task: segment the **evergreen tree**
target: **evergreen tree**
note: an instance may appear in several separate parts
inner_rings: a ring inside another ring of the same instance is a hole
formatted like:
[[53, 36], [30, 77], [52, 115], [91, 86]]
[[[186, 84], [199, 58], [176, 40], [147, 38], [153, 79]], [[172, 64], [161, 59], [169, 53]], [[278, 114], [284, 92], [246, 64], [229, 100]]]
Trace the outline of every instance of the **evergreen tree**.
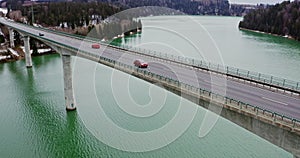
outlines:
[[287, 35], [291, 36], [297, 40], [300, 40], [300, 36], [299, 32], [300, 28], [300, 1], [296, 0], [292, 2], [288, 1], [283, 2], [267, 8], [255, 10], [246, 15], [243, 20], [239, 23], [239, 27], [248, 29], [261, 31], [280, 35], [284, 36]]

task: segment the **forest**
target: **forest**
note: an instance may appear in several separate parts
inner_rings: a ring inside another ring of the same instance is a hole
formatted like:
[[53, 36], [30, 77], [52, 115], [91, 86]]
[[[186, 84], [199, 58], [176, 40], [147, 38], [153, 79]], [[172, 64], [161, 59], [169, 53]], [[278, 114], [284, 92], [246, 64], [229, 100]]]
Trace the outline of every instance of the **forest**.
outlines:
[[[70, 1], [77, 2], [102, 2], [110, 4], [114, 6], [121, 7], [126, 9], [138, 7], [149, 6], [154, 6], [165, 7], [180, 11], [186, 14], [193, 15], [229, 15], [229, 11], [230, 7], [229, 2], [228, 0], [72, 0]], [[1, 0], [3, 1], [7, 1], [7, 5], [10, 5], [13, 10], [17, 10], [21, 9], [21, 8], [20, 4], [25, 4], [23, 3], [27, 0]], [[36, 0], [36, 2], [65, 2], [70, 0]]]
[[21, 7], [22, 15], [28, 17], [28, 20], [31, 24], [32, 14], [33, 10], [35, 23], [51, 26], [58, 26], [63, 22], [67, 23], [67, 26], [71, 26], [74, 30], [75, 26], [80, 27], [89, 25], [90, 19], [91, 21], [93, 17], [97, 21], [102, 20], [116, 13], [121, 11], [121, 8], [115, 7], [110, 5], [106, 3], [94, 2], [87, 3], [81, 2], [54, 2], [52, 3], [36, 4], [32, 6], [30, 5]]
[[265, 8], [261, 8], [253, 11], [247, 14], [239, 24], [239, 28], [243, 28], [252, 30], [256, 30], [268, 33], [270, 33], [283, 36], [288, 36], [293, 38], [299, 41], [300, 39], [300, 3], [298, 0], [292, 1], [294, 2], [287, 1]]
[[[131, 31], [136, 32], [137, 30], [142, 28], [142, 22], [132, 15], [122, 15], [115, 14], [122, 11], [122, 8], [111, 5], [107, 3], [97, 2], [52, 2], [50, 3], [42, 3], [20, 7], [23, 16], [27, 17], [27, 23], [30, 24], [34, 23], [40, 25], [44, 27], [59, 27], [65, 29], [74, 30], [71, 32], [78, 34], [86, 36], [87, 35], [92, 36], [96, 38], [103, 39], [111, 39], [114, 37], [123, 33], [128, 33]], [[32, 17], [32, 11], [34, 16]]]

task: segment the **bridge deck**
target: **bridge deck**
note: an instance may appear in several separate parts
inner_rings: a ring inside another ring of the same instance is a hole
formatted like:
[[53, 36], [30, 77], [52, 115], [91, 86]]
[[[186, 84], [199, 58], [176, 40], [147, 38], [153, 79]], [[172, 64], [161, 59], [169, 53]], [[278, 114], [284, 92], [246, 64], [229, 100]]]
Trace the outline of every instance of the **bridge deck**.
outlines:
[[[45, 42], [54, 42], [63, 46], [71, 47], [75, 49], [82, 50], [89, 52], [97, 56], [101, 56], [124, 63], [124, 64], [133, 65], [133, 61], [138, 58], [141, 58], [149, 62], [149, 66], [147, 70], [153, 73], [175, 79], [193, 86], [217, 93], [253, 105], [293, 118], [300, 120], [300, 98], [295, 96], [285, 94], [262, 88], [241, 82], [231, 78], [225, 77], [222, 75], [211, 73], [195, 68], [187, 66], [183, 64], [174, 63], [170, 62], [166, 63], [165, 61], [160, 59], [128, 52], [109, 47], [101, 47], [101, 49], [95, 49], [91, 48], [92, 41], [83, 41], [80, 39], [53, 33], [53, 32], [31, 27], [24, 25], [11, 22], [4, 19], [0, 19], [0, 23], [10, 26], [20, 31], [35, 37]], [[40, 37], [38, 33], [43, 33], [45, 36]], [[225, 86], [226, 93], [223, 91]]]

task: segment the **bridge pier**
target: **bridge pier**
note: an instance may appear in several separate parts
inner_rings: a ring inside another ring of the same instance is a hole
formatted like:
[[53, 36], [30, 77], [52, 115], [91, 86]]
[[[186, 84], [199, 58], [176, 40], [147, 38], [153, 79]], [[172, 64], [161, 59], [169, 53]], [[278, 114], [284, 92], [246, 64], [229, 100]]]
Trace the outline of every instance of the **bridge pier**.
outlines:
[[12, 28], [8, 28], [9, 32], [10, 46], [12, 48], [14, 48], [15, 47], [14, 42], [14, 33]]
[[64, 80], [64, 89], [65, 99], [66, 109], [67, 111], [71, 111], [76, 110], [76, 108], [75, 104], [73, 91], [72, 78], [72, 72], [71, 61], [71, 57], [70, 55], [66, 55], [62, 53], [61, 57], [62, 57], [63, 70]]
[[23, 36], [23, 38], [25, 49], [25, 58], [26, 66], [27, 68], [31, 68], [32, 66], [32, 62], [30, 50], [29, 38], [30, 40], [29, 36]]

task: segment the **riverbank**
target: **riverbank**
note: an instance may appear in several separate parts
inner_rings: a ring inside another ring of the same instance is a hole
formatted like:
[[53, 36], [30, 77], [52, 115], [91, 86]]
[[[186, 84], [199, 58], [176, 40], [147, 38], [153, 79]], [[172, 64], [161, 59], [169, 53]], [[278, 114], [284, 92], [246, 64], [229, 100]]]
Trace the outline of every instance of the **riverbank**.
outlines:
[[255, 30], [245, 28], [241, 27], [239, 27], [240, 30], [253, 32], [258, 33], [272, 35], [273, 36], [286, 38], [297, 41], [294, 37], [288, 35], [282, 36], [283, 35], [274, 34], [266, 32]]
[[[9, 48], [10, 50], [7, 49], [7, 52], [4, 54], [0, 56], [0, 63], [14, 62], [15, 61], [21, 60], [25, 58], [24, 47], [19, 47], [14, 49], [10, 48]], [[32, 53], [32, 49], [31, 52], [32, 57], [46, 55], [57, 53], [55, 51], [50, 48], [47, 49], [38, 49], [38, 53]], [[10, 52], [13, 51], [15, 52]]]

